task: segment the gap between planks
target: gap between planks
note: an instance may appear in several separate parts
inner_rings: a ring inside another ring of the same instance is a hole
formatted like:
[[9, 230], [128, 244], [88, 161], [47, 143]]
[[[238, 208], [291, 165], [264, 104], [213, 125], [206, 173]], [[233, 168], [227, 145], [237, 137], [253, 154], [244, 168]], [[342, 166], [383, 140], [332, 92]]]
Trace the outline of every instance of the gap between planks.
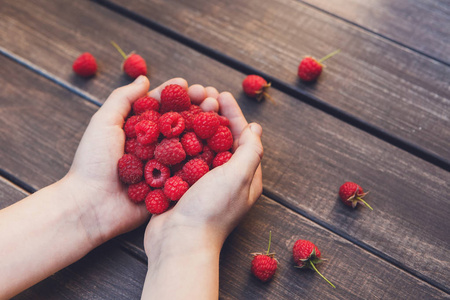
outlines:
[[355, 22], [349, 20], [334, 13], [328, 11], [305, 1], [297, 0], [301, 2], [305, 5], [320, 12], [351, 25], [364, 31], [388, 41], [402, 48], [408, 49], [412, 52], [416, 53], [429, 59], [444, 65], [450, 67], [450, 63], [435, 57], [431, 55], [407, 45], [394, 39], [363, 26]]
[[[324, 102], [309, 94], [289, 86], [277, 79], [273, 78], [273, 86], [277, 89], [306, 103], [332, 116], [412, 154], [447, 171], [450, 171], [450, 162], [431, 153], [423, 149], [374, 126]], [[350, 236], [341, 232], [336, 228], [309, 215], [307, 212], [292, 206], [274, 193], [264, 188], [263, 195], [286, 208], [306, 218], [312, 222], [337, 235], [349, 241], [353, 244], [400, 269], [448, 294], [445, 287], [435, 281], [425, 278], [413, 270], [405, 266], [396, 260], [373, 248], [365, 243], [354, 239]], [[244, 73], [256, 73], [271, 78], [255, 70], [251, 67], [221, 53], [185, 37], [173, 31], [140, 16], [136, 15], [139, 23], [148, 26], [152, 29], [188, 46], [205, 55], [237, 70]], [[10, 52], [6, 49], [0, 46], [0, 53], [11, 60], [36, 73], [64, 88], [99, 107], [103, 104], [94, 96], [55, 76], [25, 59]], [[34, 193], [36, 189], [26, 183], [13, 175], [0, 168], [0, 175], [30, 193]], [[143, 263], [146, 263], [145, 253], [144, 255], [129, 245], [127, 241], [119, 238], [119, 244], [123, 250]], [[161, 28], [161, 32], [153, 27]], [[96, 0], [96, 2], [105, 2], [101, 0]], [[127, 11], [119, 7], [116, 9]], [[134, 13], [130, 13], [134, 18]]]
[[328, 103], [297, 87], [292, 86], [280, 80], [262, 72], [250, 66], [219, 51], [213, 49], [154, 21], [107, 0], [90, 0], [115, 12], [153, 30], [198, 52], [244, 74], [255, 74], [260, 75], [272, 83], [273, 87], [288, 95], [293, 97], [321, 111], [334, 117], [371, 135], [411, 154], [436, 166], [450, 172], [450, 161], [438, 155], [387, 131], [369, 123], [364, 120], [353, 115]]

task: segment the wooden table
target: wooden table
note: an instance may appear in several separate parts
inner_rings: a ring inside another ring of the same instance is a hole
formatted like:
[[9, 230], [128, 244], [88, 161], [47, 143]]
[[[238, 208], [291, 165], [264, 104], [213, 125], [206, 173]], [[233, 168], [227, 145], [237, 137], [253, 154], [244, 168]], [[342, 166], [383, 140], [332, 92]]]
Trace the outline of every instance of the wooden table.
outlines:
[[[78, 143], [90, 118], [114, 88], [130, 82], [121, 72], [119, 55], [109, 42], [113, 39], [127, 51], [135, 50], [147, 59], [152, 87], [176, 76], [185, 77], [190, 84], [210, 85], [234, 94], [248, 120], [259, 122], [264, 128], [263, 196], [228, 239], [222, 251], [220, 268], [220, 297], [226, 299], [449, 299], [450, 289], [450, 8], [449, 2], [433, 0], [399, 1], [313, 0], [183, 1], [167, 0], [51, 1], [1, 0], [0, 5], [0, 134], [1, 155], [0, 206], [5, 207], [62, 177], [68, 170]], [[16, 299], [139, 299], [147, 267], [142, 241], [143, 227], [100, 246], [81, 260], [20, 294]], [[294, 242], [302, 237], [318, 244], [328, 261], [318, 269], [337, 286], [334, 290], [314, 272], [294, 269], [291, 251]], [[272, 248], [277, 254], [280, 267], [271, 283], [262, 284], [250, 274], [251, 252], [265, 250], [270, 229], [272, 233]], [[296, 76], [299, 59], [308, 54], [321, 57], [339, 48], [341, 53], [326, 62], [326, 68], [316, 84], [304, 84]], [[338, 199], [337, 190], [344, 181], [355, 181], [371, 192], [367, 199], [375, 210], [346, 208]], [[277, 103], [252, 101], [242, 93], [241, 81], [249, 73], [260, 74], [273, 83], [270, 93]], [[73, 60], [84, 51], [92, 52], [100, 63], [98, 76], [87, 80], [75, 76], [70, 68]]]

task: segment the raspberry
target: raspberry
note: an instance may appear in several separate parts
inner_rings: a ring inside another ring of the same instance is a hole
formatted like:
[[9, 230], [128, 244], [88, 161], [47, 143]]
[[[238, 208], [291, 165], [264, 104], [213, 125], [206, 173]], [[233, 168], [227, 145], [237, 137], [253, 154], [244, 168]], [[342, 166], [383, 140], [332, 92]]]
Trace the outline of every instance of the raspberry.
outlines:
[[137, 140], [140, 144], [145, 145], [150, 144], [157, 141], [159, 134], [157, 123], [154, 122], [149, 120], [143, 120], [136, 124], [135, 129], [137, 137]]
[[205, 161], [201, 159], [192, 159], [185, 164], [182, 170], [182, 178], [190, 185], [192, 185], [204, 175], [209, 171], [209, 168]]
[[229, 119], [224, 116], [218, 115], [216, 115], [219, 120], [221, 126], [225, 126], [228, 127], [230, 126], [230, 122]]
[[335, 51], [318, 60], [310, 56], [307, 56], [303, 58], [298, 67], [298, 75], [300, 79], [306, 82], [311, 82], [316, 80], [320, 75], [322, 71], [323, 67], [322, 63], [329, 58], [335, 55], [341, 51], [339, 49]]
[[159, 112], [153, 110], [149, 110], [142, 113], [139, 117], [139, 121], [148, 120], [152, 121], [156, 123], [157, 123], [161, 115]]
[[202, 153], [196, 156], [196, 158], [199, 158], [206, 162], [207, 165], [210, 167], [215, 156], [215, 154], [213, 150], [211, 150], [211, 148], [206, 145], [203, 147]]
[[190, 109], [191, 104], [189, 96], [184, 88], [178, 85], [173, 84], [165, 86], [161, 93], [161, 112], [165, 112], [172, 111], [178, 112], [185, 111]]
[[213, 150], [217, 152], [223, 152], [228, 150], [232, 147], [233, 143], [233, 137], [231, 132], [230, 129], [224, 126], [219, 126], [218, 130], [217, 131], [212, 137], [207, 140], [207, 145]]
[[179, 113], [175, 112], [168, 112], [161, 116], [158, 121], [158, 127], [160, 132], [165, 136], [169, 138], [175, 137], [178, 136], [184, 131], [185, 127], [185, 122], [183, 118]]
[[97, 64], [95, 59], [93, 55], [87, 52], [86, 52], [82, 54], [74, 61], [74, 62], [72, 67], [74, 72], [79, 75], [83, 77], [89, 77], [95, 75], [95, 74], [97, 70]]
[[179, 163], [186, 158], [186, 154], [181, 143], [180, 143], [178, 138], [172, 138], [170, 139], [163, 139], [156, 147], [154, 155], [156, 160], [165, 165], [174, 165]]
[[228, 151], [224, 151], [226, 152], [221, 152], [217, 154], [212, 163], [213, 168], [215, 168], [224, 164], [229, 161], [232, 156], [232, 154]]
[[271, 85], [272, 84], [268, 83], [265, 79], [260, 76], [256, 75], [249, 75], [243, 80], [242, 85], [243, 89], [246, 95], [250, 97], [255, 98], [259, 101], [260, 101], [265, 97], [266, 97], [274, 103], [274, 101], [270, 95], [267, 92]]
[[211, 137], [217, 130], [220, 125], [220, 122], [214, 113], [206, 112], [201, 112], [195, 116], [193, 125], [194, 131], [197, 135], [199, 137], [203, 139], [206, 139]]
[[304, 81], [309, 82], [316, 80], [320, 75], [322, 71], [322, 64], [312, 57], [308, 56], [308, 57], [303, 58], [299, 65], [298, 70], [298, 75], [300, 79]]
[[148, 96], [144, 96], [136, 100], [133, 104], [133, 110], [136, 115], [139, 115], [145, 112], [150, 110], [154, 111], [158, 111], [160, 105], [158, 101], [154, 98]]
[[136, 203], [138, 203], [144, 201], [147, 195], [150, 191], [151, 190], [149, 186], [147, 185], [145, 181], [141, 181], [141, 182], [134, 184], [129, 185], [128, 188], [128, 195], [130, 199], [131, 200]]
[[139, 55], [137, 54], [130, 54], [126, 59], [123, 64], [123, 69], [126, 74], [130, 77], [134, 79], [141, 75], [146, 75], [147, 73], [147, 68], [145, 60]]
[[139, 143], [136, 144], [135, 154], [138, 158], [144, 161], [146, 161], [152, 159], [154, 156], [154, 152], [156, 147], [156, 143], [149, 144], [147, 145], [143, 145]]
[[183, 118], [185, 122], [185, 130], [188, 131], [193, 131], [193, 121], [195, 117], [195, 113], [194, 115], [191, 111], [182, 111], [184, 112], [180, 112], [180, 114]]
[[145, 200], [147, 210], [152, 214], [160, 214], [164, 212], [169, 208], [170, 202], [168, 198], [166, 197], [161, 189], [157, 189], [148, 193], [148, 194]]
[[118, 160], [118, 171], [120, 180], [125, 183], [129, 184], [133, 184], [141, 181], [143, 173], [143, 165], [142, 161], [135, 156], [130, 154], [125, 154]]
[[191, 105], [189, 109], [189, 111], [193, 113], [195, 115], [202, 112], [204, 111], [199, 107], [201, 106], [195, 105]]
[[135, 138], [136, 136], [135, 126], [139, 121], [139, 117], [135, 116], [130, 116], [132, 117], [128, 118], [124, 125], [124, 129], [126, 137], [129, 138]]
[[146, 183], [152, 187], [157, 188], [163, 187], [163, 186], [165, 182], [170, 176], [170, 171], [168, 167], [162, 164], [156, 160], [151, 160], [146, 163], [145, 168], [144, 174]]
[[136, 139], [134, 138], [132, 139], [127, 139], [125, 142], [125, 153], [130, 154], [135, 154], [137, 143]]
[[188, 183], [182, 180], [183, 179], [177, 176], [173, 176], [166, 181], [164, 187], [164, 193], [170, 200], [174, 201], [178, 201], [184, 194], [188, 189], [189, 187]]
[[202, 150], [203, 146], [202, 142], [197, 136], [194, 132], [186, 132], [181, 139], [181, 143], [187, 155], [192, 156], [198, 155]]
[[277, 260], [272, 256], [261, 254], [254, 256], [254, 257], [251, 264], [251, 272], [259, 279], [263, 282], [269, 281], [274, 275], [277, 269]]

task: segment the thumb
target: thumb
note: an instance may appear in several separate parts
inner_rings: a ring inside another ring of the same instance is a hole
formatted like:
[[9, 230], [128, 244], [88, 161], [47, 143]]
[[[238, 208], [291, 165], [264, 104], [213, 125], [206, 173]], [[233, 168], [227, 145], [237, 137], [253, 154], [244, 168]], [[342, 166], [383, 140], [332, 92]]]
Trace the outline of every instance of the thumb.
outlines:
[[238, 141], [238, 145], [232, 157], [227, 165], [233, 170], [242, 170], [238, 174], [243, 176], [242, 180], [252, 180], [256, 170], [260, 163], [263, 156], [263, 148], [261, 140], [262, 128], [259, 124], [255, 123], [251, 123], [245, 127], [240, 136]]
[[118, 122], [122, 122], [128, 115], [131, 109], [132, 104], [139, 98], [143, 96], [148, 92], [150, 84], [148, 78], [142, 75], [138, 77], [133, 82], [125, 86], [115, 89], [110, 95], [102, 106], [97, 113], [106, 119], [101, 118], [104, 120], [110, 120], [110, 123], [115, 124]]

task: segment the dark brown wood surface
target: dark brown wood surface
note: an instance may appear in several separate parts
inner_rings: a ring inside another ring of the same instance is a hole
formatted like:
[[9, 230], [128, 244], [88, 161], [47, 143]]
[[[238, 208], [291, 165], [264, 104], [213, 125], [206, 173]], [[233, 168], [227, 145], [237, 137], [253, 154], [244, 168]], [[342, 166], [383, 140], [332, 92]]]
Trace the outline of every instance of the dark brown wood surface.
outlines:
[[[0, 11], [0, 29], [9, 34], [0, 35], [0, 66], [0, 117], [1, 171], [20, 185], [30, 190], [38, 189], [62, 177], [68, 169], [79, 140], [90, 118], [98, 107], [78, 95], [100, 104], [114, 88], [130, 81], [120, 71], [120, 58], [109, 43], [112, 38], [124, 47], [137, 50], [150, 61], [150, 77], [153, 86], [175, 76], [186, 77], [189, 82], [215, 86], [222, 90], [229, 90], [236, 96], [247, 118], [261, 123], [264, 129], [263, 141], [265, 148], [263, 167], [265, 195], [247, 218], [226, 243], [221, 259], [221, 297], [233, 299], [249, 298], [290, 299], [303, 294], [310, 298], [406, 298], [410, 294], [422, 298], [445, 298], [450, 289], [446, 279], [449, 275], [449, 225], [447, 221], [450, 209], [449, 173], [443, 170], [275, 89], [270, 92], [279, 105], [273, 106], [270, 102], [256, 103], [242, 95], [240, 84], [245, 75], [176, 41], [92, 2], [61, 2], [23, 3], [19, 1], [6, 1]], [[140, 277], [123, 284], [131, 290], [112, 298], [139, 297], [146, 266], [142, 243], [143, 227], [106, 245], [93, 256], [77, 263], [79, 271], [60, 271], [58, 276], [34, 287], [32, 293], [41, 293], [52, 298], [91, 298], [89, 292], [103, 274], [120, 289], [120, 278], [109, 275], [115, 267], [107, 268], [112, 260], [120, 260], [117, 270], [129, 274], [135, 266]], [[304, 279], [292, 282], [296, 275], [291, 267], [288, 242], [297, 237], [297, 232], [311, 239], [317, 234], [317, 242], [332, 260], [320, 268], [339, 280], [339, 289], [336, 293], [312, 273], [307, 272]], [[284, 249], [278, 250], [284, 266], [270, 285], [262, 285], [251, 277], [247, 265], [248, 253], [265, 248], [269, 228], [278, 235]], [[337, 188], [344, 180], [355, 180], [371, 191], [367, 199], [376, 211], [360, 208], [354, 211], [343, 206], [337, 198]], [[74, 58], [88, 48], [100, 62], [100, 74], [91, 80], [81, 80], [71, 73], [71, 64]], [[77, 286], [85, 275], [95, 282], [76, 293], [61, 286], [66, 282]], [[96, 256], [108, 256], [96, 266], [105, 273], [88, 270]], [[8, 194], [10, 189], [1, 184], [0, 193]], [[108, 283], [101, 283], [100, 291], [107, 290]], [[131, 259], [131, 270], [125, 267]], [[46, 290], [57, 290], [50, 294], [45, 294]], [[34, 294], [22, 294], [26, 299]]]
[[[155, 22], [212, 49], [239, 61], [240, 66], [250, 72], [242, 63], [281, 81], [283, 86], [302, 93], [306, 92], [333, 106], [396, 136], [400, 137], [449, 160], [450, 132], [448, 79], [450, 75], [448, 66], [409, 50], [313, 8], [299, 1], [287, 0], [270, 1], [261, 5], [260, 1], [211, 1], [203, 0], [184, 2], [177, 1], [105, 0], [101, 3], [113, 3], [151, 22]], [[320, 58], [336, 49], [342, 49], [340, 54], [325, 62], [326, 69], [316, 84], [302, 84], [297, 77], [297, 66], [304, 55], [311, 55]]]
[[450, 64], [450, 37], [449, 33], [450, 27], [450, 9], [448, 5], [445, 1], [433, 0], [422, 0], [418, 1], [402, 0], [392, 1], [386, 0], [373, 2], [352, 0], [348, 1], [306, 0], [302, 1], [333, 15], [355, 24], [405, 46], [441, 61]]

